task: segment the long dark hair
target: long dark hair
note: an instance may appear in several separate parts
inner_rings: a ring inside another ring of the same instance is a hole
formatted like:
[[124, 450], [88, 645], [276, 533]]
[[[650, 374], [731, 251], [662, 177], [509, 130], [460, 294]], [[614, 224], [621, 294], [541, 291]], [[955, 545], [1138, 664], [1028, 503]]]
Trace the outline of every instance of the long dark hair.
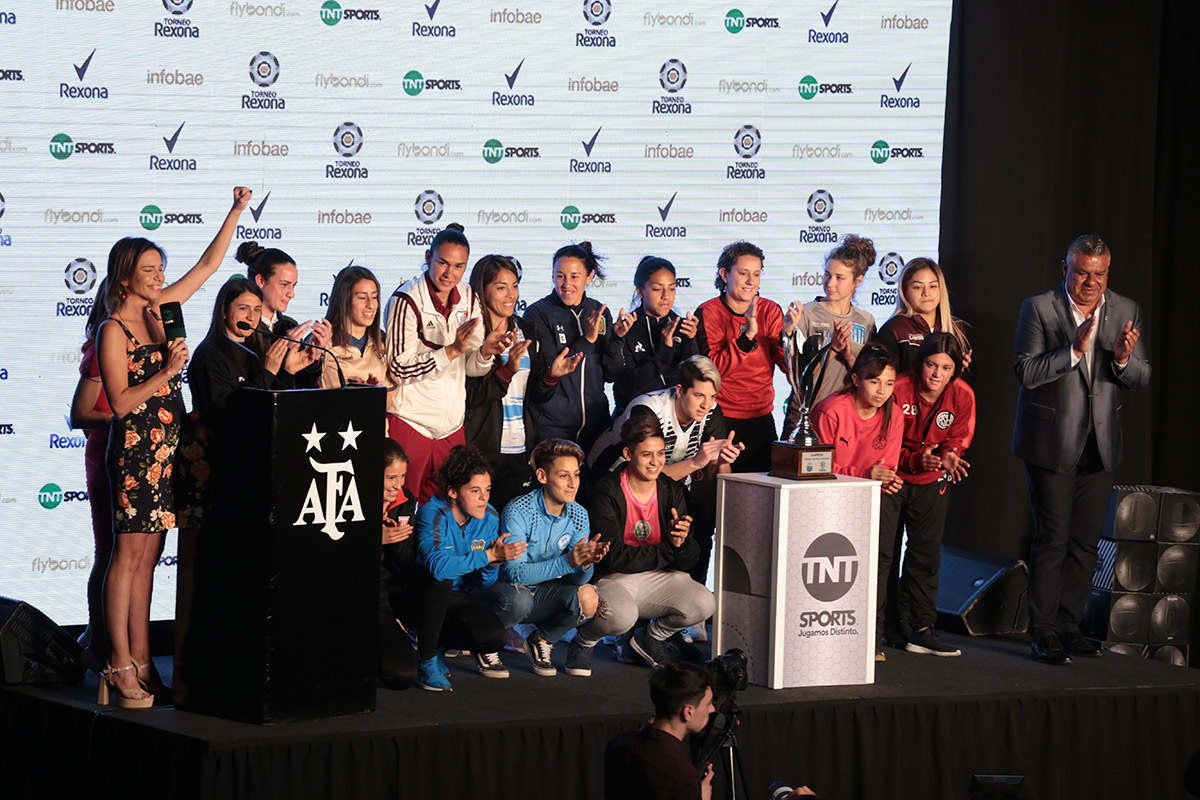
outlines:
[[673, 277], [677, 274], [674, 266], [671, 261], [658, 256], [646, 255], [639, 262], [635, 270], [633, 281], [635, 292], [630, 305], [631, 310], [644, 304], [642, 292], [652, 276], [659, 271], [664, 269], [670, 272]]
[[[354, 295], [354, 287], [362, 280], [372, 281], [377, 293], [381, 292], [378, 280], [368, 268], [352, 264], [342, 269], [337, 275], [331, 292], [327, 313], [327, 319], [332, 329], [332, 345], [337, 346], [345, 346], [348, 342], [346, 326], [351, 314]], [[381, 308], [377, 308], [375, 316], [366, 331], [369, 345], [382, 355], [383, 352], [382, 337], [380, 333], [380, 316]]]
[[[493, 254], [488, 254], [479, 259], [472, 268], [469, 280], [469, 284], [476, 299], [479, 303], [482, 313], [485, 337], [492, 332], [491, 318], [485, 304], [484, 293], [485, 288], [496, 280], [497, 275], [503, 271], [511, 271], [519, 283], [522, 275], [521, 265], [513, 257]], [[502, 365], [501, 354], [497, 354], [492, 361], [492, 374]], [[518, 327], [515, 313], [508, 321], [508, 331], [513, 331]]]
[[[844, 393], [852, 393], [856, 391], [853, 378], [857, 378], [860, 385], [868, 380], [876, 378], [887, 368], [891, 367], [894, 373], [898, 372], [898, 362], [888, 349], [879, 345], [869, 343], [862, 348], [857, 357], [854, 366], [844, 379]], [[894, 400], [894, 394], [887, 399], [881, 410], [883, 414], [883, 423], [882, 436], [886, 439], [889, 429]]]
[[137, 263], [141, 256], [150, 250], [156, 250], [164, 262], [165, 268], [166, 254], [157, 244], [143, 237], [124, 237], [116, 242], [110, 250], [107, 265], [107, 287], [104, 298], [108, 315], [115, 313], [127, 296], [127, 292], [122, 282], [129, 279], [134, 275]]
[[[252, 279], [235, 276], [226, 281], [218, 291], [214, 304], [206, 340], [214, 347], [233, 359], [236, 363], [240, 363], [240, 349], [227, 335], [225, 319], [233, 302], [244, 293], [250, 293], [261, 301], [263, 297], [262, 291]], [[241, 344], [252, 351], [261, 358], [264, 353], [261, 338], [256, 329], [248, 335]]]
[[570, 244], [559, 248], [554, 254], [552, 260], [552, 269], [556, 267], [560, 259], [567, 257], [575, 258], [581, 261], [589, 275], [596, 274], [602, 281], [607, 277], [600, 263], [602, 257], [594, 253], [592, 244], [587, 240], [576, 244]]
[[85, 324], [85, 346], [96, 339], [100, 325], [110, 316], [105, 300], [107, 291], [107, 276], [99, 282], [92, 306]]
[[934, 354], [944, 354], [951, 358], [954, 365], [954, 378], [958, 378], [961, 374], [963, 369], [963, 350], [956, 336], [946, 331], [939, 331], [928, 334], [918, 348], [914, 365], [912, 369], [914, 385], [918, 385], [920, 373], [925, 359]]

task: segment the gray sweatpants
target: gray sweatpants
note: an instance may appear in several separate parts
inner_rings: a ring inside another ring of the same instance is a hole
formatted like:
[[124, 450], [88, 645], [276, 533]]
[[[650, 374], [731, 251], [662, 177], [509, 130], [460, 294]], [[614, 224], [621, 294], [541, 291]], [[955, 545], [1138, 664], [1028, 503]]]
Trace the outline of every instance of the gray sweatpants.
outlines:
[[702, 622], [714, 613], [715, 597], [704, 585], [696, 582], [687, 573], [674, 570], [656, 570], [634, 574], [611, 574], [600, 579], [595, 585], [600, 599], [600, 608], [596, 616], [582, 627], [577, 635], [577, 640], [581, 646], [593, 646], [605, 636], [622, 634], [631, 629], [639, 619], [652, 619], [647, 630], [652, 638], [662, 641], [688, 626]]

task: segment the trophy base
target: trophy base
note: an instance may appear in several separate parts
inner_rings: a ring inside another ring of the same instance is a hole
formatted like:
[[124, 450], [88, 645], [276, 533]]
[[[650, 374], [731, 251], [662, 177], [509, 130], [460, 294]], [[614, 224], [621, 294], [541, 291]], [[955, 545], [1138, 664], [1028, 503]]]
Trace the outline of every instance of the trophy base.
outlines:
[[806, 480], [831, 479], [833, 475], [833, 454], [835, 449], [833, 445], [820, 445], [804, 446], [782, 441], [774, 441], [771, 447], [771, 468], [768, 474], [773, 477], [795, 480]]

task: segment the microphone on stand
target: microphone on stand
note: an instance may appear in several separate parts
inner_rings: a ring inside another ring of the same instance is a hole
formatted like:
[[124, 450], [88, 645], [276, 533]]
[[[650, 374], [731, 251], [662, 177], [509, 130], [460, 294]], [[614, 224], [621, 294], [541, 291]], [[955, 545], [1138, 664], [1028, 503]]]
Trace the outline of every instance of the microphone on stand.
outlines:
[[[341, 387], [346, 387], [346, 382], [343, 371], [335, 354], [327, 348], [322, 347], [311, 342], [305, 342], [289, 338], [289, 337], [274, 333], [265, 329], [258, 329], [258, 332], [265, 334], [274, 338], [298, 344], [301, 348], [310, 347], [324, 352], [331, 356], [334, 361]], [[238, 321], [235, 326], [240, 330], [251, 333], [257, 330], [248, 323], [244, 321]]]

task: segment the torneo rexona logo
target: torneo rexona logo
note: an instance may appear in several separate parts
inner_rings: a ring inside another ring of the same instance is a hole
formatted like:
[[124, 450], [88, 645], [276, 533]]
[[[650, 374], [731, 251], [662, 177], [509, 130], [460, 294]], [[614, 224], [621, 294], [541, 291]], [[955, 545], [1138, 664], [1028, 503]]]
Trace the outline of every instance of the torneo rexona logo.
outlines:
[[903, 268], [904, 264], [903, 258], [898, 254], [894, 252], [888, 252], [879, 262], [878, 272], [879, 276], [884, 283], [889, 286], [894, 286], [897, 282], [899, 275]]
[[490, 164], [494, 164], [500, 161], [504, 155], [504, 148], [501, 142], [496, 139], [490, 139], [483, 145], [482, 152], [483, 158]]
[[252, 57], [249, 67], [250, 76], [256, 85], [263, 87], [272, 86], [279, 78], [280, 66], [278, 59], [269, 52], [263, 51]]
[[333, 139], [334, 146], [339, 155], [348, 158], [358, 153], [363, 143], [363, 134], [361, 128], [352, 122], [344, 122], [336, 128]]
[[59, 133], [50, 139], [49, 150], [50, 154], [55, 158], [59, 160], [64, 160], [70, 157], [74, 152], [74, 143], [71, 137], [64, 133]]
[[661, 66], [659, 75], [660, 85], [669, 93], [677, 93], [685, 86], [687, 79], [687, 71], [685, 65], [679, 59], [670, 59]]
[[818, 94], [819, 86], [817, 79], [811, 75], [807, 75], [801, 79], [798, 85], [798, 91], [802, 99], [809, 100], [813, 99]]
[[807, 212], [810, 218], [816, 223], [824, 223], [831, 217], [834, 207], [834, 201], [832, 196], [826, 189], [816, 189], [809, 197], [807, 203]]
[[882, 164], [886, 162], [890, 155], [890, 148], [887, 142], [883, 140], [878, 140], [870, 147], [870, 158], [877, 164]]
[[441, 195], [433, 190], [424, 190], [416, 199], [414, 207], [415, 214], [419, 222], [424, 225], [429, 225], [437, 222], [442, 217], [444, 205]]
[[46, 509], [54, 509], [63, 502], [64, 494], [60, 486], [53, 483], [47, 483], [38, 491], [38, 501], [41, 506]]
[[593, 26], [601, 26], [609, 19], [612, 10], [610, 0], [585, 0], [583, 4], [583, 14], [586, 21]]
[[187, 13], [191, 8], [193, 4], [193, 0], [161, 0], [165, 10], [174, 15], [178, 16]]
[[818, 537], [809, 545], [801, 562], [801, 578], [806, 589], [813, 598], [821, 602], [834, 602], [846, 595], [854, 585], [859, 569], [859, 560], [851, 542], [840, 533], [828, 532]]
[[752, 125], [744, 125], [735, 133], [735, 149], [737, 153], [741, 158], [748, 159], [757, 154], [761, 146], [761, 137], [760, 133], [756, 127]]
[[745, 15], [740, 10], [735, 8], [727, 12], [724, 20], [724, 24], [727, 31], [732, 34], [736, 34], [741, 32], [745, 26]]
[[323, 23], [329, 26], [337, 25], [342, 19], [342, 12], [341, 5], [335, 0], [326, 0], [320, 8], [320, 18]]
[[148, 204], [141, 209], [139, 216], [139, 221], [142, 227], [149, 231], [155, 230], [161, 226], [163, 222], [163, 213], [159, 207], [152, 204]]
[[561, 210], [560, 215], [560, 221], [563, 227], [568, 230], [573, 230], [578, 227], [582, 219], [581, 211], [575, 205], [568, 205]]
[[403, 76], [402, 83], [405, 93], [411, 96], [419, 95], [424, 87], [424, 79], [421, 73], [416, 70], [411, 70]]
[[97, 271], [93, 263], [85, 258], [76, 258], [67, 265], [64, 274], [64, 280], [67, 288], [76, 294], [85, 294], [91, 291], [96, 284]]

